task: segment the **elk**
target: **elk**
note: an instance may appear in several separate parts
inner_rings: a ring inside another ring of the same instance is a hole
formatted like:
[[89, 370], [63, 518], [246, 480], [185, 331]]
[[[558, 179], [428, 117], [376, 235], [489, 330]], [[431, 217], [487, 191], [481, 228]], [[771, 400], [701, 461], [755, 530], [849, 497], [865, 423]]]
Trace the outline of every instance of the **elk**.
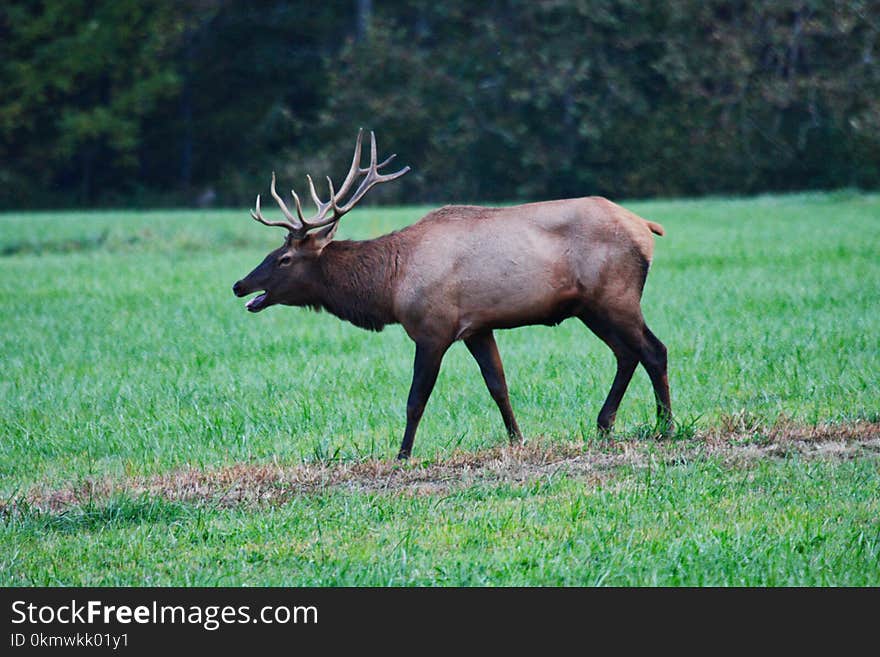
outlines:
[[[340, 221], [375, 185], [396, 180], [411, 170], [408, 166], [393, 173], [380, 173], [396, 156], [378, 162], [375, 135], [370, 133], [370, 165], [361, 167], [363, 129], [358, 135], [350, 169], [337, 192], [328, 176], [329, 200], [321, 201], [310, 176], [306, 176], [317, 213], [306, 219], [299, 196], [292, 190], [295, 216], [277, 192], [273, 172], [270, 191], [285, 220], [267, 220], [262, 215], [259, 194], [251, 214], [257, 222], [286, 229], [286, 241], [232, 288], [238, 298], [260, 292], [245, 304], [254, 314], [276, 304], [323, 309], [361, 328], [380, 332], [386, 325], [400, 324], [415, 344], [413, 376], [406, 407], [406, 424], [398, 459], [410, 457], [417, 428], [448, 348], [461, 339], [478, 364], [487, 387], [502, 416], [511, 445], [524, 440], [510, 404], [504, 371], [493, 331], [536, 324], [553, 326], [572, 316], [579, 319], [609, 346], [616, 358], [617, 372], [597, 420], [600, 433], [611, 430], [620, 402], [639, 362], [649, 374], [656, 398], [658, 425], [669, 431], [672, 426], [666, 347], [647, 327], [639, 304], [653, 252], [653, 234], [664, 235], [662, 225], [643, 219], [602, 196], [547, 201], [500, 208], [463, 205], [441, 207], [401, 230], [365, 241], [333, 241]], [[345, 200], [356, 181], [358, 187]]]

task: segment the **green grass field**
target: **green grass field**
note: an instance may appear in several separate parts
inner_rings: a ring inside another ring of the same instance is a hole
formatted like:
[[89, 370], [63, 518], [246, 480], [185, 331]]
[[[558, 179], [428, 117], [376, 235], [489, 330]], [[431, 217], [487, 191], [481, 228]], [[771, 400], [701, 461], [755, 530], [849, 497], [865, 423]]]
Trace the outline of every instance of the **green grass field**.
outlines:
[[[460, 584], [880, 585], [880, 460], [875, 439], [841, 457], [822, 451], [741, 460], [701, 448], [707, 436], [737, 430], [728, 447], [767, 443], [769, 428], [781, 422], [798, 427], [880, 421], [880, 195], [839, 192], [724, 200], [636, 202], [624, 205], [664, 225], [668, 236], [659, 238], [643, 304], [648, 325], [669, 347], [671, 389], [679, 434], [661, 443], [651, 436], [654, 401], [645, 371], [639, 370], [620, 409], [613, 442], [596, 436], [593, 423], [613, 377], [613, 359], [607, 348], [577, 321], [497, 333], [514, 407], [526, 438], [547, 448], [578, 446], [600, 456], [628, 445], [646, 458], [609, 468], [598, 480], [567, 471], [521, 478], [498, 477], [424, 488], [331, 485], [266, 503], [217, 504], [211, 497], [176, 499], [126, 490], [126, 482], [172, 475], [179, 471], [263, 465], [341, 467], [394, 458], [402, 434], [413, 349], [400, 327], [369, 334], [322, 313], [279, 307], [251, 316], [230, 287], [282, 241], [282, 231], [259, 226], [243, 210], [0, 214], [0, 402], [1, 584], [217, 585]], [[504, 444], [504, 428], [476, 367], [462, 344], [450, 350], [420, 428], [410, 469], [427, 468]], [[362, 209], [344, 219], [340, 237], [365, 238], [414, 222], [428, 208]], [[39, 495], [112, 481], [114, 494], [41, 507]], [[681, 446], [696, 449], [689, 458], [667, 458]]]

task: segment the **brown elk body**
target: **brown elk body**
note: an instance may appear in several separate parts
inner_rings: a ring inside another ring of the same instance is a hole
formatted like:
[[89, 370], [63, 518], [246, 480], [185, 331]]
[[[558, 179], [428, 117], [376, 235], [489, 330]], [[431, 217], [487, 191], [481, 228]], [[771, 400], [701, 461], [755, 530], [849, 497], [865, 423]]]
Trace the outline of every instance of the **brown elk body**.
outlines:
[[[570, 317], [578, 318], [611, 348], [617, 360], [617, 373], [597, 419], [600, 430], [611, 429], [619, 404], [639, 362], [650, 376], [656, 398], [658, 419], [665, 428], [672, 427], [666, 349], [646, 326], [639, 303], [653, 252], [653, 234], [663, 235], [663, 228], [603, 198], [593, 197], [541, 202], [509, 207], [446, 206], [430, 213], [416, 223], [396, 232], [367, 241], [332, 241], [338, 220], [375, 184], [392, 180], [409, 169], [385, 176], [377, 173], [391, 158], [377, 165], [373, 138], [370, 168], [360, 168], [360, 134], [352, 168], [338, 194], [331, 189], [331, 200], [321, 203], [308, 180], [318, 209], [318, 221], [304, 220], [299, 199], [294, 196], [299, 219], [295, 219], [275, 192], [273, 175], [272, 192], [289, 222], [266, 222], [259, 211], [259, 196], [254, 218], [269, 225], [280, 225], [290, 230], [283, 246], [269, 254], [259, 266], [232, 287], [238, 297], [261, 291], [247, 306], [253, 313], [274, 304], [321, 308], [360, 327], [377, 331], [390, 324], [401, 324], [416, 346], [413, 378], [406, 409], [407, 423], [398, 458], [410, 456], [416, 430], [448, 347], [462, 339], [478, 364], [487, 386], [502, 415], [511, 442], [523, 440], [508, 398], [507, 386], [493, 331], [535, 324], [555, 325]], [[349, 203], [338, 205], [357, 176], [367, 174]]]

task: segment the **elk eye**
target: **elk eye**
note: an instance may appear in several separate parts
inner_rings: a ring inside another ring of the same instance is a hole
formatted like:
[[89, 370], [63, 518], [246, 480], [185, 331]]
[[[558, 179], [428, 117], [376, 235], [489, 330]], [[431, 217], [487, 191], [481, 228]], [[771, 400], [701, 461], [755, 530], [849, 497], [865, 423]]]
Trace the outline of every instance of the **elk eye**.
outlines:
[[289, 255], [285, 255], [280, 258], [279, 257], [278, 264], [280, 266], [287, 266], [291, 263], [292, 259], [293, 258]]

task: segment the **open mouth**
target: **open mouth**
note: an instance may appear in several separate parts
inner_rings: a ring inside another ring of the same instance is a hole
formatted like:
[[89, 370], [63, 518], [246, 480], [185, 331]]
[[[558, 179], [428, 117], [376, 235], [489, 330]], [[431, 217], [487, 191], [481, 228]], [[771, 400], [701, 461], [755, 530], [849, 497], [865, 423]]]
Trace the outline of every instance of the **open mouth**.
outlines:
[[258, 312], [264, 309], [267, 305], [267, 299], [268, 293], [264, 292], [249, 300], [246, 304], [246, 309], [251, 312]]

